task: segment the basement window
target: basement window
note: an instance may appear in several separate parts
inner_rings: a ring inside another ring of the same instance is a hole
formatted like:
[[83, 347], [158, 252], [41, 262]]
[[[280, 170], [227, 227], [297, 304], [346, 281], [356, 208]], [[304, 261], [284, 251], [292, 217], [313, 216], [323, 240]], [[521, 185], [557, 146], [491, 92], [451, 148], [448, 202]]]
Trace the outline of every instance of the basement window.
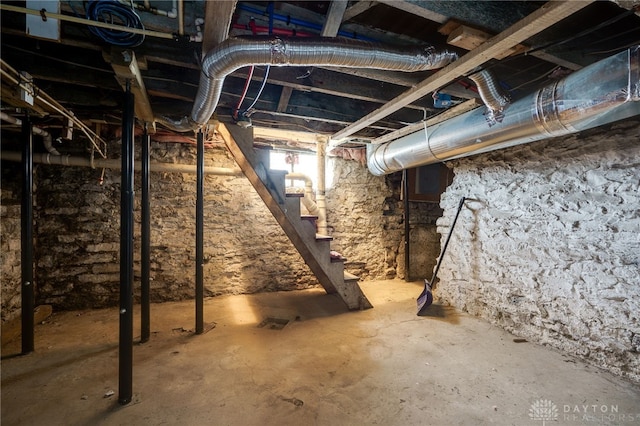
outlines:
[[[290, 173], [301, 173], [311, 178], [314, 190], [317, 188], [317, 159], [315, 154], [311, 153], [310, 154], [292, 151], [278, 151], [274, 150], [270, 152], [270, 168], [274, 170], [286, 170]], [[294, 181], [287, 179], [286, 186], [304, 187], [304, 182], [297, 180]]]

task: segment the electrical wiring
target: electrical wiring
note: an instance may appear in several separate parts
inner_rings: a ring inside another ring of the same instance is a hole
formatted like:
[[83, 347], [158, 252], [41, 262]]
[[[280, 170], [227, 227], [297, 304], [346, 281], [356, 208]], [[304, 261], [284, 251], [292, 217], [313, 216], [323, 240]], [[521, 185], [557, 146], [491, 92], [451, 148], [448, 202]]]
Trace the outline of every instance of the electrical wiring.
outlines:
[[619, 52], [621, 51], [637, 45], [640, 44], [640, 40], [637, 40], [632, 42], [614, 49], [600, 51], [596, 51], [588, 53], [589, 55], [608, 54], [614, 52]]
[[[107, 146], [106, 142], [96, 134], [80, 120], [57, 105], [55, 101], [49, 101], [46, 97], [39, 94], [37, 90], [34, 90], [33, 86], [23, 84], [23, 77], [16, 78], [4, 69], [0, 69], [0, 74], [17, 86], [29, 93], [40, 102], [44, 104], [48, 107], [56, 111], [68, 119], [74, 122], [90, 141], [98, 153], [104, 158], [106, 158], [106, 154], [101, 151], [100, 147], [96, 144], [96, 140], [104, 144], [105, 148]], [[15, 70], [8, 68], [16, 74], [18, 73]]]
[[[254, 107], [258, 100], [266, 84], [268, 77], [270, 69], [270, 65], [267, 65], [261, 86], [256, 96], [250, 106], [246, 109], [242, 111], [241, 115], [244, 117], [248, 117], [250, 114], [250, 110]], [[246, 96], [248, 89], [250, 83], [253, 75], [254, 70], [254, 66], [251, 66], [250, 72], [245, 83], [242, 95], [236, 108], [232, 113], [234, 119], [238, 121], [238, 114], [240, 110], [242, 104]], [[269, 26], [268, 28], [270, 36], [273, 32], [273, 6], [274, 6], [273, 2], [270, 2], [267, 9], [269, 14]], [[255, 36], [255, 28], [251, 28], [253, 29]], [[254, 22], [252, 17], [252, 22]]]
[[269, 73], [270, 69], [270, 66], [266, 66], [265, 74], [263, 79], [262, 84], [257, 94], [252, 103], [245, 111], [245, 113], [249, 111], [254, 107], [262, 93], [263, 89], [265, 88]]
[[554, 66], [546, 72], [540, 76], [525, 82], [517, 86], [510, 89], [509, 91], [512, 92], [522, 88], [536, 82], [549, 77], [551, 74], [562, 68], [562, 67], [558, 66]]
[[238, 113], [248, 91], [248, 90], [253, 74], [255, 66], [254, 68], [253, 64], [250, 68], [249, 73], [246, 79], [242, 94], [238, 103], [236, 107], [233, 112], [233, 117], [236, 121], [238, 118]]
[[547, 48], [564, 44], [582, 37], [592, 33], [600, 29], [608, 26], [622, 19], [635, 14], [635, 10], [632, 9], [624, 12], [596, 25], [592, 27], [579, 32], [567, 38], [559, 40], [554, 41], [541, 46], [530, 49], [517, 56], [524, 55], [529, 55], [535, 52], [547, 49]]

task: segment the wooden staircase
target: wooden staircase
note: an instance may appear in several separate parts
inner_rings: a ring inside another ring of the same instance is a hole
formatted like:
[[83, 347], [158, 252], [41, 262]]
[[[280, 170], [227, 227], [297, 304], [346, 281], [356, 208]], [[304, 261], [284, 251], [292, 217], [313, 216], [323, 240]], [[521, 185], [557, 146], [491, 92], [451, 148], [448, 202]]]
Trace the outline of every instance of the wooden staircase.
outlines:
[[350, 310], [359, 310], [372, 308], [371, 304], [363, 293], [358, 284], [359, 278], [344, 271], [344, 260], [330, 256], [330, 243], [332, 237], [317, 234], [315, 222], [318, 217], [300, 214], [300, 198], [304, 194], [285, 194], [285, 171], [269, 169], [268, 151], [253, 149], [253, 129], [231, 125], [227, 126], [221, 123], [217, 130], [224, 140], [229, 150], [242, 170], [253, 186], [327, 293], [339, 295]]

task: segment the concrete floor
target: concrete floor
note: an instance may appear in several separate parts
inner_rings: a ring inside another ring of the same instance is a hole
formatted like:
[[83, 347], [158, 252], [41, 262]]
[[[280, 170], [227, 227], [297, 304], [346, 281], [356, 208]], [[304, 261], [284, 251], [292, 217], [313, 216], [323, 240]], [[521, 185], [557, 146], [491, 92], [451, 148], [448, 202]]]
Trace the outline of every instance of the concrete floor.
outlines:
[[[26, 356], [11, 356], [19, 351], [20, 341], [2, 347], [2, 425], [469, 425], [529, 425], [640, 424], [640, 387], [555, 351], [523, 341], [487, 323], [447, 307], [432, 305], [430, 317], [415, 316], [415, 297], [421, 292], [421, 284], [398, 281], [363, 282], [363, 289], [376, 308], [361, 312], [347, 312], [340, 301], [318, 289], [295, 292], [217, 297], [205, 301], [205, 320], [217, 325], [205, 335], [193, 336], [193, 301], [152, 305], [152, 341], [134, 347], [134, 399], [127, 407], [118, 405], [118, 309], [58, 313], [36, 329], [36, 352]], [[291, 320], [283, 329], [257, 326], [266, 318]]]

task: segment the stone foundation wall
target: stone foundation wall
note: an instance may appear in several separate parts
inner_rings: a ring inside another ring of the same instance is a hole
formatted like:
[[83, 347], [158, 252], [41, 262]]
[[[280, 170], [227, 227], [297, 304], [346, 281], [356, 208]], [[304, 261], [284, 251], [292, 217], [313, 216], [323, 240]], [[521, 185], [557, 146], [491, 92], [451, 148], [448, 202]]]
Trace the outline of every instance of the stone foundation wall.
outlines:
[[[41, 205], [37, 218], [37, 276], [41, 303], [50, 303], [64, 309], [110, 306], [117, 304], [119, 279], [119, 234], [120, 212], [119, 171], [105, 170], [103, 184], [98, 182], [101, 171], [51, 166], [40, 170], [38, 198]], [[234, 177], [207, 175], [205, 179], [204, 225], [204, 272], [205, 296], [307, 288], [316, 285], [317, 281], [244, 176]], [[195, 266], [195, 203], [196, 175], [185, 173], [154, 173], [150, 175], [151, 235], [151, 297], [154, 302], [194, 298]], [[153, 144], [152, 161], [173, 162], [195, 164], [195, 150], [191, 146]], [[136, 174], [134, 242], [136, 288], [139, 287], [140, 265], [140, 176]], [[222, 150], [207, 150], [206, 166], [237, 167]]]
[[1, 313], [3, 322], [13, 317], [20, 307], [21, 301], [20, 285], [21, 281], [21, 219], [20, 214], [21, 208], [20, 203], [21, 187], [20, 180], [21, 169], [19, 164], [3, 164], [1, 169], [2, 181], [0, 188], [0, 263], [2, 267], [0, 272], [1, 292]]
[[455, 172], [454, 181], [443, 196], [441, 204], [447, 213], [438, 223], [443, 245], [460, 198], [464, 196], [479, 199], [463, 208], [439, 275], [441, 280], [435, 293], [437, 298], [501, 326], [517, 335], [538, 343], [547, 344], [587, 360], [598, 366], [640, 382], [640, 120], [634, 119], [581, 133], [454, 161], [450, 163]]
[[[372, 175], [367, 168], [354, 161], [349, 161], [331, 156], [328, 160], [327, 170], [333, 170], [332, 183], [328, 186], [326, 194], [328, 222], [334, 238], [332, 248], [338, 251], [348, 258], [345, 266], [348, 271], [364, 279], [378, 279], [405, 278], [404, 251], [404, 226], [403, 203], [400, 198], [401, 190], [401, 172], [381, 177]], [[411, 279], [430, 277], [439, 252], [439, 242], [436, 231], [435, 223], [442, 211], [436, 203], [411, 203], [410, 204], [410, 253]]]
[[[119, 281], [120, 171], [58, 166], [37, 166], [35, 199], [36, 279], [36, 304], [53, 304], [56, 309], [83, 309], [118, 305]], [[317, 281], [246, 178], [207, 175], [205, 182], [205, 222], [204, 271], [206, 296], [308, 288], [317, 285]], [[329, 220], [335, 239], [331, 247], [348, 257], [347, 269], [365, 279], [373, 279], [403, 276], [403, 218], [398, 179], [371, 176], [366, 168], [352, 161], [333, 159], [328, 165], [336, 169], [337, 185], [328, 192]], [[192, 298], [194, 294], [195, 268], [195, 174], [152, 172], [151, 178], [151, 297], [154, 302]], [[3, 169], [2, 192], [2, 316], [3, 320], [16, 313], [20, 305], [20, 186], [19, 163], [8, 163]], [[152, 143], [152, 162], [195, 164], [195, 148], [189, 145]], [[423, 224], [431, 227], [426, 238], [434, 239], [436, 219], [416, 203], [412, 208], [412, 241], [417, 247], [424, 233]], [[140, 264], [140, 175], [136, 174], [134, 226], [135, 271], [135, 295], [139, 294]], [[206, 149], [206, 165], [236, 168], [235, 163], [223, 149]], [[424, 257], [424, 250], [416, 249], [417, 259]], [[108, 152], [119, 152], [119, 147], [115, 143]], [[435, 263], [438, 246], [429, 258]], [[384, 204], [391, 208], [383, 214]], [[416, 260], [416, 264], [424, 264], [425, 260]]]

